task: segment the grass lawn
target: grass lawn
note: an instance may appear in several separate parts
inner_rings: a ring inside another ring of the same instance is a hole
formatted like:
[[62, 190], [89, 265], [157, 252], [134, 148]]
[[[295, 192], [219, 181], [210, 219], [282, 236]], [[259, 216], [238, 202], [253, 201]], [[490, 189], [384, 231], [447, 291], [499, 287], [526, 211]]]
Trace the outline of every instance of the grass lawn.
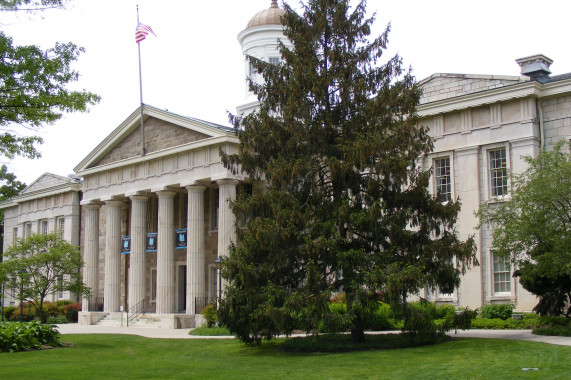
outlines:
[[[373, 379], [471, 379], [475, 378], [498, 379], [530, 378], [541, 379], [566, 379], [571, 371], [571, 347], [530, 342], [493, 339], [458, 339], [431, 346], [406, 349], [329, 354], [295, 354], [276, 351], [275, 343], [264, 343], [261, 347], [247, 346], [234, 339], [215, 340], [201, 339], [176, 340], [156, 339], [125, 335], [64, 335], [62, 341], [74, 344], [72, 348], [16, 353], [0, 353], [0, 376], [4, 379], [72, 379], [227, 379], [236, 378], [259, 379], [342, 379], [346, 378]], [[522, 368], [539, 368], [539, 371], [522, 371]]]

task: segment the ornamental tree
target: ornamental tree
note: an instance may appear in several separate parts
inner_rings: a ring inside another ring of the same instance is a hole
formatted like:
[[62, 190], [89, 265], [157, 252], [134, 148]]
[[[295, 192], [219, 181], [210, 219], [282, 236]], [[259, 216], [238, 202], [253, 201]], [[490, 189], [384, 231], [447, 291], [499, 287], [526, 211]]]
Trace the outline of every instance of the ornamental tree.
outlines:
[[384, 57], [390, 27], [370, 41], [369, 36], [374, 17], [365, 18], [365, 0], [351, 8], [348, 0], [308, 0], [299, 15], [285, 4], [286, 13], [282, 18], [286, 35], [293, 47], [289, 50], [280, 42], [281, 64], [274, 65], [249, 57], [250, 62], [264, 80], [261, 85], [250, 79], [250, 87], [257, 95], [260, 102], [258, 111], [246, 116], [230, 116], [240, 141], [238, 154], [222, 154], [223, 163], [235, 172], [243, 171], [254, 186], [254, 192], [242, 192], [231, 207], [239, 220], [247, 220], [247, 229], [237, 228], [238, 242], [232, 245], [221, 274], [229, 280], [219, 311], [222, 322], [244, 342], [255, 342], [301, 328], [311, 332], [328, 311], [329, 296], [341, 289], [346, 293], [347, 309], [352, 324], [351, 333], [354, 342], [363, 342], [366, 317], [377, 305], [379, 293], [404, 306], [408, 296], [427, 286], [449, 291], [459, 284], [460, 276], [475, 259], [474, 240], [459, 241], [454, 226], [460, 206], [458, 200], [444, 203], [427, 191], [430, 174], [417, 167], [416, 160], [433, 149], [426, 128], [419, 126], [416, 110], [420, 94], [410, 70], [403, 70], [399, 55], [388, 59]]
[[514, 276], [518, 277], [523, 287], [541, 298], [534, 310], [543, 315], [557, 315], [564, 314], [568, 316], [571, 310], [571, 245], [571, 145], [561, 141], [550, 151], [542, 151], [537, 158], [524, 157], [525, 162], [530, 166], [521, 174], [511, 173], [512, 189], [510, 199], [506, 202], [481, 205], [478, 214], [482, 223], [487, 223], [494, 229], [492, 247], [494, 254], [510, 259], [515, 268]]
[[4, 253], [4, 261], [0, 263], [0, 281], [4, 283], [4, 291], [14, 299], [18, 299], [22, 302], [28, 301], [33, 305], [39, 318], [44, 324], [48, 318], [43, 311], [43, 304], [46, 296], [54, 292], [69, 291], [79, 296], [83, 295], [88, 296], [91, 290], [84, 286], [80, 273], [83, 263], [79, 248], [62, 239], [57, 232], [45, 235], [39, 234], [34, 234], [27, 238], [19, 240]]

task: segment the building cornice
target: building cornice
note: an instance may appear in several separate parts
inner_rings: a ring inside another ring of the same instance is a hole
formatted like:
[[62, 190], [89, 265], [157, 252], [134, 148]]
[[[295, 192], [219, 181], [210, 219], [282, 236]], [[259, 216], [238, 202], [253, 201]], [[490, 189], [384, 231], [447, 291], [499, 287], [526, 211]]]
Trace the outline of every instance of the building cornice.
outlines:
[[68, 184], [63, 184], [24, 194], [15, 196], [11, 199], [0, 203], [0, 210], [12, 207], [24, 202], [32, 200], [41, 198], [45, 198], [51, 196], [69, 192], [78, 192], [82, 190], [82, 183], [66, 183]]
[[535, 81], [531, 81], [502, 87], [490, 90], [470, 94], [433, 102], [422, 104], [417, 107], [417, 112], [420, 117], [424, 117], [476, 107], [488, 104], [528, 97], [541, 98], [545, 98], [571, 92], [571, 78], [565, 80], [550, 82], [545, 84]]

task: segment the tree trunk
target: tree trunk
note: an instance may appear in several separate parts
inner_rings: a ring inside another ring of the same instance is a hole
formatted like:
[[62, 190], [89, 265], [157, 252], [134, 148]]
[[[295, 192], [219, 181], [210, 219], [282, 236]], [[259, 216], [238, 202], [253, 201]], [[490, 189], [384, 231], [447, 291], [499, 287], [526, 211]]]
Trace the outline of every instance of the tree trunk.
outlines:
[[[359, 325], [358, 327], [356, 322], [354, 322], [351, 331], [351, 335], [352, 343], [357, 344], [364, 343], [365, 341], [365, 337], [364, 330], [361, 323], [357, 324]], [[359, 319], [360, 321], [360, 316]]]

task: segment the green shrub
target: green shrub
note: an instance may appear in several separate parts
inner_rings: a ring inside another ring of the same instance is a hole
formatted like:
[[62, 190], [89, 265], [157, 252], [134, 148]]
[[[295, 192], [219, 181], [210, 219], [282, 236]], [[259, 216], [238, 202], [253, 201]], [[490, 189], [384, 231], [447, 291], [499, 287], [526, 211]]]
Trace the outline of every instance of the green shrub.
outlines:
[[397, 326], [394, 318], [394, 314], [389, 304], [380, 301], [377, 308], [374, 312], [370, 319], [366, 321], [366, 328], [374, 331], [393, 330], [403, 328]]
[[82, 305], [81, 303], [71, 303], [63, 305], [64, 312], [63, 314], [66, 318], [68, 322], [72, 323], [76, 323], [78, 320], [78, 312], [81, 311]]
[[4, 319], [5, 321], [9, 321], [12, 320], [12, 315], [14, 314], [16, 307], [14, 306], [8, 306], [4, 307]]
[[510, 319], [515, 305], [511, 304], [492, 304], [490, 305], [485, 305], [480, 308], [480, 316], [483, 318], [492, 319], [496, 319], [498, 318], [504, 320]]
[[16, 352], [35, 349], [41, 349], [43, 345], [57, 346], [61, 346], [60, 340], [60, 334], [55, 326], [43, 325], [37, 321], [32, 322], [14, 323], [4, 322], [0, 323], [0, 351], [5, 352]]
[[320, 332], [329, 333], [333, 333], [344, 332], [349, 330], [351, 326], [351, 322], [349, 317], [347, 314], [347, 307], [345, 303], [338, 302], [334, 302], [329, 304], [330, 312], [325, 315], [319, 323], [318, 328]]
[[540, 319], [540, 324], [545, 326], [550, 325], [571, 326], [571, 318], [569, 318], [562, 316], [541, 316]]
[[[24, 322], [29, 322], [34, 320], [36, 316], [36, 312], [34, 307], [29, 303], [24, 302], [23, 307], [23, 318], [22, 318]], [[17, 305], [10, 319], [10, 321], [12, 321], [16, 322], [20, 321], [20, 314], [21, 309], [20, 305]]]
[[471, 328], [476, 329], [521, 329], [525, 328], [525, 322], [523, 319], [521, 320], [508, 319], [506, 320], [498, 318], [475, 318], [471, 324]]
[[51, 325], [52, 324], [67, 324], [68, 322], [67, 318], [63, 315], [59, 315], [57, 316], [51, 316], [47, 318], [47, 322], [46, 323]]
[[213, 328], [217, 321], [217, 313], [216, 306], [212, 304], [210, 304], [202, 309], [201, 312], [202, 315], [206, 321], [206, 326], [209, 328]]
[[571, 326], [553, 325], [554, 326], [550, 326], [539, 328], [537, 328], [532, 331], [533, 334], [541, 335], [558, 336], [562, 336], [571, 337]]
[[[412, 339], [416, 339], [417, 337], [426, 338], [436, 337], [437, 328], [430, 315], [427, 311], [431, 310], [430, 306], [424, 308], [422, 304], [420, 308], [416, 302], [415, 304], [410, 304], [406, 306], [404, 318], [404, 324], [402, 330], [403, 334], [409, 335]], [[425, 301], [421, 301], [421, 303], [429, 303]]]
[[456, 310], [454, 306], [450, 304], [437, 304], [424, 300], [412, 302], [408, 304], [422, 311], [433, 319], [444, 319], [448, 317], [452, 318], [456, 314]]

